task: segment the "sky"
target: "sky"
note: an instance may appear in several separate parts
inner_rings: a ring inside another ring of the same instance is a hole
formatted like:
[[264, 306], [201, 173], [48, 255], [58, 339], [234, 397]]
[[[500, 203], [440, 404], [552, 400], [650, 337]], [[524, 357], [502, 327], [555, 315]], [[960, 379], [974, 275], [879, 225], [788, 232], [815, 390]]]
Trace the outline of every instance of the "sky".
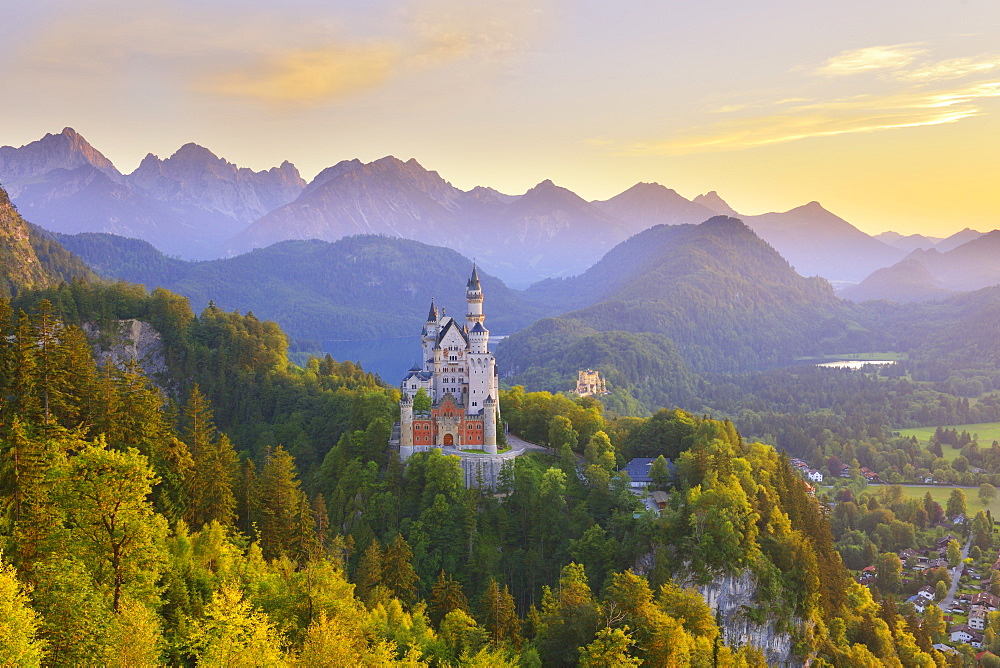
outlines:
[[0, 42], [0, 145], [19, 146], [70, 126], [127, 173], [149, 152], [165, 158], [187, 142], [198, 143], [239, 166], [263, 170], [289, 159], [307, 179], [341, 159], [413, 158], [463, 190], [482, 184], [515, 195], [548, 178], [588, 199], [606, 199], [640, 181], [660, 183], [689, 198], [713, 189], [743, 214], [785, 210], [815, 200], [868, 233], [887, 231], [946, 236], [968, 226], [983, 231], [1000, 227], [1000, 7], [996, 0], [661, 0], [648, 2], [423, 0], [234, 0], [151, 2], [140, 0], [32, 0], [4, 8], [4, 40]]

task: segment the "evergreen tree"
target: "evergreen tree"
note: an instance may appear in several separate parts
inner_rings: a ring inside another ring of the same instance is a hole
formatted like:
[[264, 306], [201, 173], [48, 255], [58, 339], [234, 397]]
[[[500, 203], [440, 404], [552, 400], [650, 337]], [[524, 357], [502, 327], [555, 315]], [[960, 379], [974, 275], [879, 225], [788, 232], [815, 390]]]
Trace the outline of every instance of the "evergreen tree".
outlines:
[[396, 534], [395, 538], [386, 548], [383, 555], [383, 563], [382, 582], [396, 598], [405, 603], [412, 603], [416, 597], [418, 577], [412, 565], [412, 550], [401, 534]]
[[484, 628], [489, 632], [490, 642], [495, 645], [506, 644], [515, 647], [519, 647], [522, 641], [520, 630], [521, 624], [516, 612], [515, 603], [507, 586], [500, 590], [495, 578], [490, 577], [487, 587], [480, 601], [480, 617], [483, 621]]
[[460, 583], [450, 577], [442, 570], [432, 589], [427, 609], [428, 615], [435, 626], [439, 626], [445, 615], [455, 609], [460, 609], [466, 612], [470, 612], [469, 605]]

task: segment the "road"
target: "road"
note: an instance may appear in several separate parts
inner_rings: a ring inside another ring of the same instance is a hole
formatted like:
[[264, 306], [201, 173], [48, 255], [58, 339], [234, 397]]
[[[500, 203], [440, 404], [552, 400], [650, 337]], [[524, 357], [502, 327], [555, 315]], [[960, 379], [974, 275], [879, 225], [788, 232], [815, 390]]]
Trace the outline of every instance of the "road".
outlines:
[[949, 606], [954, 602], [960, 579], [965, 567], [964, 561], [968, 556], [971, 546], [971, 542], [972, 538], [970, 533], [970, 537], [962, 550], [962, 561], [956, 568], [952, 569], [952, 582], [951, 587], [946, 598], [941, 601], [938, 605], [947, 614]]

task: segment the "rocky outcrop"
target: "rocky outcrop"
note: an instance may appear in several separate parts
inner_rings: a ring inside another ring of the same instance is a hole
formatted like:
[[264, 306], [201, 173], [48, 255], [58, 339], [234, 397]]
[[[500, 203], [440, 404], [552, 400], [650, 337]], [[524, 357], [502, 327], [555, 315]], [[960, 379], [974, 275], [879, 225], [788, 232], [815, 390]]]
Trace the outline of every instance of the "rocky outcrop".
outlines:
[[761, 603], [752, 574], [748, 570], [738, 574], [717, 576], [712, 582], [703, 585], [675, 578], [683, 586], [694, 585], [715, 614], [726, 644], [734, 647], [750, 645], [763, 650], [769, 666], [802, 666], [805, 662], [793, 653], [794, 642], [790, 633], [777, 630], [773, 620], [764, 618], [762, 622], [755, 620], [755, 616], [760, 614]]
[[146, 376], [158, 382], [167, 377], [167, 369], [161, 336], [151, 324], [137, 319], [117, 320], [113, 328], [103, 330], [89, 322], [82, 327], [91, 340], [96, 342], [94, 347], [95, 359], [98, 365], [102, 366], [109, 360], [117, 367], [122, 368], [132, 363], [138, 364]]

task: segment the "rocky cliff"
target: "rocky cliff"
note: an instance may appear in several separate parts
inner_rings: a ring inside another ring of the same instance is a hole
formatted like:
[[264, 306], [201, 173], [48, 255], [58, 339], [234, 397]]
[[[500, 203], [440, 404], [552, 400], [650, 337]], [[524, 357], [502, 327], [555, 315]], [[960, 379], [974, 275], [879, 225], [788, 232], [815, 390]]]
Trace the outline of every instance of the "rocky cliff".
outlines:
[[718, 576], [710, 583], [703, 585], [677, 580], [682, 585], [694, 584], [716, 616], [726, 644], [734, 647], [750, 645], [760, 648], [764, 653], [769, 666], [802, 666], [806, 662], [793, 654], [794, 641], [790, 633], [776, 629], [774, 621], [766, 618], [759, 622], [761, 604], [752, 574], [747, 570], [740, 574]]

